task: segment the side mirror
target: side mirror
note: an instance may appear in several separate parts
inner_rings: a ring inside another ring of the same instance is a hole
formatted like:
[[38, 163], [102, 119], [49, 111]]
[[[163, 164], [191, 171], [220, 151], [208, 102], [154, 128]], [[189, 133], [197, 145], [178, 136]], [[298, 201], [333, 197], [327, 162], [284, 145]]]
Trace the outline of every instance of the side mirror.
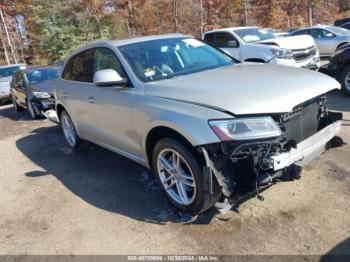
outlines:
[[235, 40], [232, 40], [228, 41], [227, 45], [228, 47], [237, 48], [239, 45], [237, 41]]
[[97, 71], [94, 75], [93, 81], [96, 86], [101, 86], [120, 85], [124, 85], [127, 83], [127, 79], [123, 78], [119, 75], [119, 73], [112, 69], [106, 69], [98, 71]]

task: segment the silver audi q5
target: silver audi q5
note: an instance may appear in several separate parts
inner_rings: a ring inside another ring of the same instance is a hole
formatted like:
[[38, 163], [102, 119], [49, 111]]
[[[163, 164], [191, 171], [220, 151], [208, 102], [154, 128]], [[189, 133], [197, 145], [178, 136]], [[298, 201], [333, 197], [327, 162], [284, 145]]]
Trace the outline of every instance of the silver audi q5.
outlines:
[[82, 140], [87, 140], [134, 160], [152, 170], [165, 194], [176, 207], [191, 214], [198, 214], [215, 205], [223, 212], [230, 209], [242, 197], [253, 195], [279, 181], [293, 180], [299, 178], [302, 166], [320, 154], [339, 131], [341, 124], [341, 114], [328, 111], [325, 93], [340, 87], [336, 81], [325, 75], [307, 70], [273, 65], [253, 64], [245, 65], [239, 63], [221, 51], [195, 38], [178, 34], [155, 36], [116, 41], [106, 41], [94, 43], [77, 50], [66, 62], [61, 77], [56, 83], [56, 111], [65, 137], [70, 147], [77, 148]]

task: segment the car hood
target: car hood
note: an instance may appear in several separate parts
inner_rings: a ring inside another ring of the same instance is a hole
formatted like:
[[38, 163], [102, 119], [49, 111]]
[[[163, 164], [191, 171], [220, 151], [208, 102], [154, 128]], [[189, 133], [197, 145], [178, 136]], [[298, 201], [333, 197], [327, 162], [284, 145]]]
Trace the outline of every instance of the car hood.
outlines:
[[304, 102], [331, 90], [340, 88], [338, 82], [328, 76], [309, 70], [282, 66], [261, 64], [252, 64], [248, 65], [238, 64], [237, 65], [227, 66], [215, 69], [159, 81], [147, 83], [145, 85], [145, 94], [152, 96], [183, 101], [201, 105], [238, 115], [279, 113], [292, 111], [294, 107]]
[[46, 81], [48, 82], [38, 83], [30, 86], [28, 90], [32, 92], [47, 92], [51, 94], [54, 92], [54, 81]]
[[282, 48], [287, 49], [292, 49], [290, 50], [309, 48], [315, 45], [315, 43], [312, 37], [307, 35], [298, 35], [300, 36], [296, 36], [282, 37], [270, 39], [257, 42], [257, 43], [262, 44], [275, 44]]

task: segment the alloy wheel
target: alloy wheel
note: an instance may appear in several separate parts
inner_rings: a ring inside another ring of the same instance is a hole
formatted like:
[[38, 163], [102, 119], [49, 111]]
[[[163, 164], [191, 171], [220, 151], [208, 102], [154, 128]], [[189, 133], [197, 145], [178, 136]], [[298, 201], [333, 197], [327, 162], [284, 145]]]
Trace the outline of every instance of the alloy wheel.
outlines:
[[76, 145], [77, 139], [76, 133], [74, 128], [73, 124], [70, 119], [65, 113], [62, 118], [62, 127], [64, 134], [65, 137], [70, 146], [74, 147]]
[[157, 160], [157, 169], [160, 180], [162, 185], [169, 196], [177, 203], [181, 205], [186, 206], [192, 204], [196, 196], [196, 185], [194, 177], [192, 171], [190, 167], [184, 158], [181, 154], [173, 149], [163, 149], [159, 154]]

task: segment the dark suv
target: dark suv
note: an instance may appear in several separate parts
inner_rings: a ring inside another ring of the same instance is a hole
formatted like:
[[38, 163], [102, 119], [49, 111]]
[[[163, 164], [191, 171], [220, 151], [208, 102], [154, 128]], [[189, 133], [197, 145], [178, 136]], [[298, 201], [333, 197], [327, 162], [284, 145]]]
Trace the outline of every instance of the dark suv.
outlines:
[[334, 77], [341, 83], [342, 87], [342, 89], [346, 94], [350, 96], [350, 44], [349, 44], [342, 47], [331, 57], [330, 62], [327, 67], [327, 73]]
[[350, 31], [350, 17], [345, 18], [339, 19], [334, 22], [334, 26], [337, 26], [342, 27], [346, 29], [349, 29]]

